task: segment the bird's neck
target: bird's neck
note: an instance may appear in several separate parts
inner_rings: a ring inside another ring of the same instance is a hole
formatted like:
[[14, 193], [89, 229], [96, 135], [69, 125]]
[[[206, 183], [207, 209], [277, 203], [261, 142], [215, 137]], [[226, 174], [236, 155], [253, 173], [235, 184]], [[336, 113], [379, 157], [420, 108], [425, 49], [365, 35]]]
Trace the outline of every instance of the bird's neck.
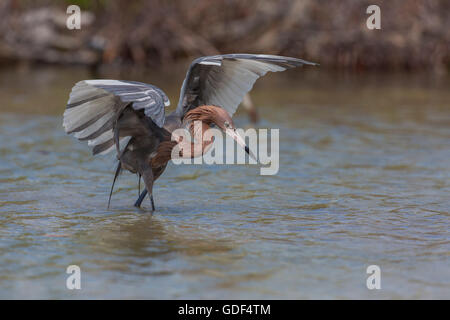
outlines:
[[[217, 107], [204, 105], [205, 106], [199, 106], [189, 111], [183, 116], [179, 112], [178, 108], [167, 117], [164, 126], [164, 128], [172, 134], [172, 141], [178, 142], [176, 143], [162, 142], [158, 148], [157, 162], [159, 163], [164, 161], [168, 162], [174, 156], [178, 158], [195, 158], [203, 155], [210, 150], [213, 140], [212, 134], [208, 130], [217, 117]], [[187, 125], [191, 137], [180, 136], [175, 130], [183, 127]], [[176, 148], [174, 152], [172, 152], [174, 148]]]
[[156, 155], [152, 160], [152, 167], [159, 167], [164, 165], [174, 157], [177, 158], [191, 159], [203, 156], [207, 152], [209, 151], [214, 140], [212, 135], [208, 130], [210, 127], [206, 122], [196, 121], [189, 124], [189, 132], [190, 136], [182, 136], [175, 132], [172, 132], [172, 141], [163, 141], [159, 144]]
[[190, 122], [189, 129], [190, 137], [183, 137], [176, 147], [180, 150], [179, 156], [182, 158], [194, 158], [202, 156], [212, 147], [213, 138], [208, 130], [211, 127], [205, 122], [200, 121]]

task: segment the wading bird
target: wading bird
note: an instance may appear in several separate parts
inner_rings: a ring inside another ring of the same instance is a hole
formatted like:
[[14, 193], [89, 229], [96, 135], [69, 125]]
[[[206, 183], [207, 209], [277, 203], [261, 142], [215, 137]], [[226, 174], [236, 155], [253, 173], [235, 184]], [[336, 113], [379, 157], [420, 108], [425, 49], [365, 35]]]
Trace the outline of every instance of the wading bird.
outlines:
[[[171, 158], [172, 151], [175, 146], [181, 146], [180, 150], [195, 150], [184, 154], [180, 152], [179, 156], [192, 158], [201, 156], [208, 151], [213, 141], [206, 140], [195, 131], [192, 122], [201, 121], [204, 131], [213, 124], [230, 136], [250, 154], [249, 150], [244, 141], [238, 134], [231, 118], [239, 104], [258, 78], [270, 71], [276, 72], [304, 65], [316, 65], [304, 60], [281, 56], [249, 54], [227, 54], [203, 57], [194, 60], [188, 70], [181, 89], [179, 101], [175, 111], [165, 117], [165, 109], [170, 103], [165, 93], [157, 87], [152, 85], [133, 81], [111, 80], [84, 80], [76, 83], [71, 92], [67, 107], [64, 113], [63, 126], [68, 134], [74, 133], [75, 138], [84, 141], [88, 141], [88, 145], [93, 147], [93, 154], [105, 154], [115, 150], [117, 154], [118, 163], [109, 197], [108, 207], [115, 182], [121, 170], [125, 169], [138, 174], [139, 180], [143, 178], [145, 189], [134, 204], [139, 208], [148, 191], [153, 211], [154, 210], [153, 189], [154, 181], [162, 174]], [[174, 135], [173, 130], [188, 127], [194, 138], [194, 142], [185, 141]], [[201, 144], [201, 148], [197, 148], [195, 144]]]

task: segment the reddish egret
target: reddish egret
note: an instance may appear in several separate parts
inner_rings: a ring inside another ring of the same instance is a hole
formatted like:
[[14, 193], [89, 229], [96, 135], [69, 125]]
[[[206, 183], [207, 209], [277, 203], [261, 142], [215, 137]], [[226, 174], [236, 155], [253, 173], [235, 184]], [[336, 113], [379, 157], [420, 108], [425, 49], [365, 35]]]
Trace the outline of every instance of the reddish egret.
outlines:
[[[109, 205], [114, 184], [121, 170], [125, 169], [138, 175], [139, 179], [143, 178], [145, 188], [134, 205], [139, 207], [148, 192], [153, 210], [155, 210], [152, 192], [154, 181], [162, 174], [171, 158], [172, 149], [178, 144], [189, 142], [173, 137], [175, 129], [188, 127], [194, 137], [192, 122], [202, 121], [203, 130], [214, 124], [232, 138], [250, 154], [249, 150], [244, 141], [237, 133], [231, 117], [244, 97], [251, 89], [256, 80], [270, 71], [276, 72], [304, 65], [316, 65], [313, 63], [294, 58], [270, 55], [238, 54], [227, 54], [199, 58], [193, 61], [187, 73], [181, 89], [179, 101], [176, 110], [166, 117], [164, 108], [169, 105], [169, 99], [162, 90], [152, 85], [133, 81], [111, 80], [84, 80], [77, 83], [72, 89], [64, 116], [63, 125], [67, 133], [73, 133], [76, 138], [83, 141], [88, 141], [88, 145], [93, 147], [93, 154], [105, 154], [116, 149], [118, 163], [110, 193], [108, 204]], [[193, 157], [202, 156], [211, 147], [212, 141], [205, 141], [200, 136], [199, 142], [191, 143], [189, 147], [200, 152], [189, 152], [179, 157]], [[195, 148], [195, 143], [201, 143], [203, 148]]]

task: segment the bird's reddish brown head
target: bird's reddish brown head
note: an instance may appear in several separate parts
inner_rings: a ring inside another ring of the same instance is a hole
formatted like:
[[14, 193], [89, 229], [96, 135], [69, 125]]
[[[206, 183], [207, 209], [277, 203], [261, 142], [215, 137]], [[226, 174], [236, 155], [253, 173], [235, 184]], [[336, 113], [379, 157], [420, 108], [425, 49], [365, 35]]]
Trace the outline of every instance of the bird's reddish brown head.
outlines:
[[212, 105], [204, 105], [196, 108], [188, 112], [185, 116], [183, 120], [185, 122], [191, 122], [191, 124], [197, 121], [201, 121], [209, 126], [214, 123], [214, 124], [224, 131], [228, 128], [234, 128], [234, 125], [230, 115], [229, 115], [227, 111], [220, 107]]
[[255, 156], [251, 153], [243, 138], [236, 132], [236, 129], [232, 120], [231, 117], [226, 110], [220, 107], [212, 105], [204, 105], [196, 108], [188, 112], [185, 116], [183, 120], [184, 122], [189, 123], [190, 121], [190, 128], [193, 133], [193, 126], [195, 121], [200, 121], [208, 126], [212, 124], [216, 125], [224, 132], [229, 136], [235, 140], [250, 156], [256, 160]]

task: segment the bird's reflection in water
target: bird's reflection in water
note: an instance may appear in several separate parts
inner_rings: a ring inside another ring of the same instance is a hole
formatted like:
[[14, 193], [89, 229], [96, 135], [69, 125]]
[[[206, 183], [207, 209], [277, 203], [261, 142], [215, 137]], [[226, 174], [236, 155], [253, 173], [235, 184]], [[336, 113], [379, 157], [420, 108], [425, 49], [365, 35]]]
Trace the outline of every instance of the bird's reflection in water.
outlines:
[[[136, 276], [144, 277], [145, 284], [141, 282], [142, 290], [152, 296], [155, 292], [149, 289], [161, 281], [166, 281], [164, 277], [180, 277], [179, 282], [180, 287], [186, 286], [192, 283], [202, 283], [202, 288], [209, 288], [222, 291], [226, 293], [247, 290], [242, 284], [251, 281], [258, 281], [262, 282], [270, 278], [277, 271], [259, 264], [257, 268], [248, 268], [247, 264], [256, 263], [257, 256], [242, 247], [251, 243], [244, 240], [234, 240], [231, 235], [219, 235], [209, 226], [192, 223], [182, 218], [183, 212], [178, 212], [174, 209], [171, 214], [153, 215], [143, 210], [137, 214], [129, 209], [121, 208], [116, 208], [117, 214], [110, 215], [107, 222], [100, 220], [94, 223], [90, 223], [85, 235], [78, 239], [83, 248], [81, 254], [89, 259], [83, 261], [83, 269], [92, 279], [100, 274], [111, 273], [111, 278], [106, 277], [109, 281], [126, 285], [131, 285], [130, 279]], [[142, 293], [137, 282], [136, 292]], [[104, 286], [103, 280], [95, 286]], [[203, 296], [199, 291], [199, 297]]]
[[[240, 254], [231, 254], [239, 245], [230, 238], [218, 238], [216, 234], [194, 224], [184, 223], [174, 223], [173, 219], [175, 214], [168, 218], [158, 215], [152, 215], [144, 210], [137, 215], [134, 211], [133, 217], [125, 213], [121, 213], [122, 219], [118, 216], [111, 216], [106, 223], [91, 224], [87, 234], [80, 239], [84, 250], [89, 251], [84, 254], [93, 258], [86, 263], [97, 270], [108, 270], [121, 271], [132, 274], [165, 275], [177, 272], [192, 273], [193, 264], [187, 263], [185, 259], [191, 257], [197, 261], [200, 256], [212, 262], [216, 260], [217, 264], [225, 268], [239, 259]], [[171, 263], [183, 259], [182, 265]], [[214, 275], [212, 270], [209, 274]]]

